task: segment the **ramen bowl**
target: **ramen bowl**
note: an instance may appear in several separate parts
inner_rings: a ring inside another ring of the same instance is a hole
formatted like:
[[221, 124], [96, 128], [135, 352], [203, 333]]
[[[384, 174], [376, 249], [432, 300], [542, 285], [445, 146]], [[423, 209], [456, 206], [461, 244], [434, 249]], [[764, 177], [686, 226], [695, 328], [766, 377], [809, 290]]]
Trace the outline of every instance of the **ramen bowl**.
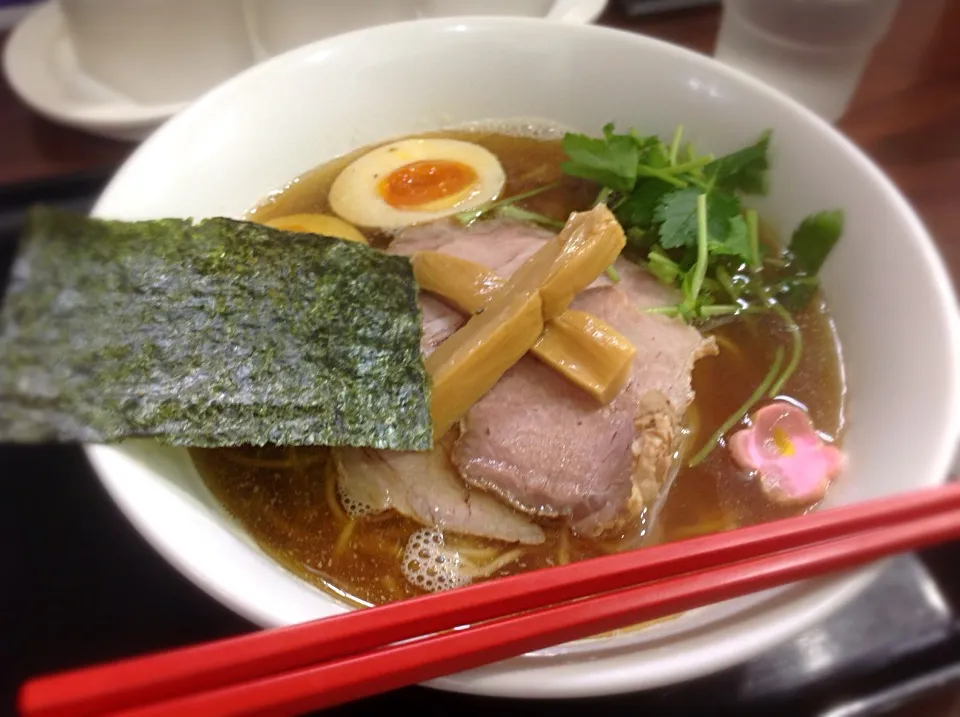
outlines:
[[[782, 235], [809, 213], [837, 205], [846, 211], [845, 235], [821, 271], [842, 346], [846, 375], [845, 471], [828, 496], [827, 507], [939, 484], [945, 480], [960, 433], [960, 343], [954, 293], [929, 235], [896, 188], [857, 148], [821, 119], [780, 93], [709, 58], [652, 39], [608, 29], [511, 18], [458, 18], [400, 23], [333, 37], [271, 59], [211, 91], [152, 135], [121, 168], [96, 205], [95, 215], [129, 220], [162, 217], [241, 216], [263, 198], [312, 167], [366, 145], [404, 135], [486, 119], [544, 119], [596, 135], [606, 122], [668, 136], [679, 123], [699, 148], [719, 154], [749, 144], [763, 129], [772, 128], [770, 193], [752, 203]], [[559, 646], [432, 682], [432, 686], [465, 692], [516, 697], [576, 697], [647, 689], [687, 680], [749, 659], [817, 622], [855, 596], [883, 566], [870, 567], [701, 608], [646, 628]], [[88, 446], [88, 456], [111, 497], [156, 550], [214, 598], [262, 627], [280, 626], [337, 614], [349, 608], [298, 578], [263, 553], [207, 491], [186, 451], [140, 441], [116, 446]]]

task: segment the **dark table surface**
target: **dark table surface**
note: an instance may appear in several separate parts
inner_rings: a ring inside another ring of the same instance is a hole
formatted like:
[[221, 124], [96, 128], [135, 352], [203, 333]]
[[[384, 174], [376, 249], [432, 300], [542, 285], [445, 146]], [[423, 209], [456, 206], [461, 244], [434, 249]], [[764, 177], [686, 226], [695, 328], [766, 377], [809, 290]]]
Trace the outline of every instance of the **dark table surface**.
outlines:
[[[202, 593], [152, 551], [114, 507], [76, 447], [0, 447], [0, 471], [7, 487], [0, 505], [0, 556], [4, 570], [0, 593], [0, 712], [12, 711], [15, 689], [27, 676], [248, 631], [253, 627]], [[687, 685], [643, 694], [558, 703], [493, 700], [440, 693], [415, 687], [338, 708], [332, 714], [355, 715], [409, 709], [425, 714], [476, 714], [496, 710], [501, 713], [700, 715], [742, 714], [909, 715], [960, 716], [960, 581], [955, 570], [960, 546], [950, 545], [894, 561], [879, 582], [852, 606], [755, 662]], [[905, 0], [890, 33], [877, 50], [841, 128], [880, 164], [910, 199], [935, 237], [955, 279], [960, 278], [960, 54], [960, 0]], [[25, 206], [39, 200], [79, 210], [87, 209], [107, 178], [134, 147], [56, 126], [29, 112], [0, 79], [0, 266], [6, 266]], [[710, 53], [719, 21], [716, 7], [633, 18], [613, 1], [600, 22], [656, 36]]]

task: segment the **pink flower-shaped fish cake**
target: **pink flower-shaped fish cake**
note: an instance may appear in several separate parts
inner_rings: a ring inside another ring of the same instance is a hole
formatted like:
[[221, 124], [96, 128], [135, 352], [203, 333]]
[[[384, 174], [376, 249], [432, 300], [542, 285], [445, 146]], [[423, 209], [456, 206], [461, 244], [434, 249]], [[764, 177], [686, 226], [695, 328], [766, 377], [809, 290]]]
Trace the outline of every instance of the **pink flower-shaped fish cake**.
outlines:
[[751, 426], [736, 433], [729, 440], [729, 448], [734, 459], [743, 468], [758, 474], [762, 489], [773, 500], [782, 504], [811, 504], [819, 501], [842, 466], [842, 454], [836, 447], [823, 441], [816, 431], [807, 413], [802, 409], [788, 402], [777, 401], [758, 410], [753, 416]]

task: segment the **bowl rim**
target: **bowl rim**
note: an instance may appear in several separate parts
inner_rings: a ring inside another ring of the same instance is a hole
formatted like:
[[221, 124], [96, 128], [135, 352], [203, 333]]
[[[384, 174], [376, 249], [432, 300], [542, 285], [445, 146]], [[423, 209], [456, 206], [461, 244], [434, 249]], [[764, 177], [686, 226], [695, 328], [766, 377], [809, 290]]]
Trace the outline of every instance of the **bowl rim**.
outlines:
[[[357, 30], [296, 48], [248, 69], [207, 92], [183, 112], [169, 120], [131, 154], [102, 193], [93, 210], [93, 216], [110, 216], [112, 198], [140, 158], [190, 119], [196, 107], [214, 106], [253, 78], [269, 74], [363, 35], [371, 43], [398, 33], [419, 32], [426, 34], [455, 28], [460, 31], [496, 33], [501, 30], [522, 29], [620, 39], [704, 69], [766, 97], [815, 126], [833, 146], [843, 151], [902, 217], [909, 228], [941, 306], [957, 307], [956, 295], [938, 249], [922, 221], [895, 185], [864, 152], [825, 120], [778, 89], [699, 52], [636, 33], [602, 26], [550, 23], [538, 18], [466, 16], [410, 20]], [[514, 697], [582, 697], [621, 693], [684, 681], [745, 661], [801, 632], [855, 597], [883, 569], [880, 563], [819, 581], [789, 587], [785, 606], [768, 601], [754, 608], [750, 620], [753, 626], [761, 615], [766, 624], [745, 634], [734, 625], [719, 637], [727, 638], [724, 645], [703, 646], [692, 657], [685, 649], [683, 659], [673, 659], [655, 680], [641, 673], [649, 666], [603, 669], [602, 660], [574, 656], [558, 665], [524, 667], [526, 656], [489, 667], [431, 681], [427, 685], [457, 692]], [[154, 530], [123, 487], [123, 480], [96, 469], [99, 480], [129, 520], [158, 553], [201, 588], [234, 611], [265, 627], [278, 624], [262, 606], [225, 591], [208, 580], [198, 564], [169, 545], [162, 530]], [[948, 421], [944, 423], [940, 450], [931, 462], [936, 468], [924, 481], [924, 486], [946, 481], [960, 437], [960, 383], [956, 377], [944, 388], [953, 398]], [[948, 312], [943, 327], [955, 364], [960, 366], [960, 313]], [[86, 446], [87, 455], [95, 468], [101, 467], [109, 447]], [[582, 664], [585, 658], [600, 669], [585, 671], [570, 668]], [[594, 673], [588, 678], [578, 677], [577, 672]]]

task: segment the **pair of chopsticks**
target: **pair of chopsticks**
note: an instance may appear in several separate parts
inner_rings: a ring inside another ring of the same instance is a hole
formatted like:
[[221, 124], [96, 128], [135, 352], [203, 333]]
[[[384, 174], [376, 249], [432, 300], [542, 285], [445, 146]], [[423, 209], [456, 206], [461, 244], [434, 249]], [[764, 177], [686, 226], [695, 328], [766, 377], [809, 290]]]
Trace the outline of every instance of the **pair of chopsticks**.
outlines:
[[960, 484], [951, 484], [802, 516], [536, 571], [316, 621], [31, 680], [20, 691], [20, 710], [25, 717], [107, 714], [142, 717], [161, 715], [292, 715], [322, 708], [509, 658], [534, 650], [856, 566], [887, 556], [960, 537]]

